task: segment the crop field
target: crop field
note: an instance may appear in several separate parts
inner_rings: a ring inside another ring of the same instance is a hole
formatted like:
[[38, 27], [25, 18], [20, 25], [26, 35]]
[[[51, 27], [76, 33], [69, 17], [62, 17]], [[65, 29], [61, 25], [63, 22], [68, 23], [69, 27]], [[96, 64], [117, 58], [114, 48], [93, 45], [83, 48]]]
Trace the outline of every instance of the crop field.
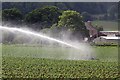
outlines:
[[[57, 58], [61, 56], [58, 54], [62, 54], [67, 52], [67, 50], [65, 49], [61, 50], [58, 46], [57, 48], [45, 47], [28, 46], [16, 45], [2, 45], [2, 57], [3, 55], [2, 64], [2, 77], [5, 78], [116, 78], [119, 76], [118, 73], [118, 64], [117, 60], [118, 56], [118, 47], [114, 46], [102, 47], [94, 46], [93, 48], [95, 51], [96, 55], [96, 59], [94, 60], [71, 60], [57, 59]], [[42, 55], [42, 57], [47, 56], [49, 56], [55, 54], [56, 59], [45, 58], [40, 58]], [[66, 54], [65, 56], [67, 56]], [[52, 53], [53, 52], [55, 53]], [[47, 54], [48, 53], [50, 54]]]
[[105, 31], [107, 31], [111, 30], [109, 31], [114, 30], [118, 30], [118, 25], [117, 21], [101, 21], [97, 20], [99, 21], [94, 21], [92, 22], [93, 26], [98, 25], [98, 26], [102, 26]]

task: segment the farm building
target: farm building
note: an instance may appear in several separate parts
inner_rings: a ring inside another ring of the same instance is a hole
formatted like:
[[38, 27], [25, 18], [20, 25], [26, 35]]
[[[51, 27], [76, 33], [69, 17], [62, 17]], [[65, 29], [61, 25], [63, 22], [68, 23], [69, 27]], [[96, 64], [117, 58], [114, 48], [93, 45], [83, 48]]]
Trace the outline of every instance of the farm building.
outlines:
[[86, 29], [87, 28], [89, 31], [89, 36], [90, 34], [89, 40], [97, 44], [102, 44], [100, 43], [105, 44], [118, 44], [118, 42], [120, 39], [120, 31], [99, 31], [94, 27], [93, 26], [91, 22], [92, 21], [89, 21], [85, 22]]
[[118, 44], [118, 42], [120, 39], [120, 31], [100, 31], [99, 34], [100, 32], [101, 36], [97, 38], [96, 38], [92, 41], [96, 44]]
[[100, 31], [99, 34], [101, 36], [115, 36], [119, 37], [120, 35], [120, 31]]

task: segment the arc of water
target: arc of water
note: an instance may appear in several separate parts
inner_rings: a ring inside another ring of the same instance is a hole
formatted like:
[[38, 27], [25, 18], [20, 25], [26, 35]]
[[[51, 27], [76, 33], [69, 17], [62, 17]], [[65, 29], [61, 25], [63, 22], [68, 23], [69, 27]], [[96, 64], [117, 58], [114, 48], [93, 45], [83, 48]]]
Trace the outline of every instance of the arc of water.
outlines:
[[24, 33], [29, 34], [40, 37], [46, 39], [57, 42], [58, 43], [60, 43], [73, 48], [78, 49], [80, 49], [78, 47], [74, 46], [73, 45], [63, 41], [53, 38], [43, 35], [33, 32], [26, 30], [28, 31], [18, 28], [14, 28], [10, 27], [0, 26], [0, 29], [5, 30], [9, 30], [16, 31]]

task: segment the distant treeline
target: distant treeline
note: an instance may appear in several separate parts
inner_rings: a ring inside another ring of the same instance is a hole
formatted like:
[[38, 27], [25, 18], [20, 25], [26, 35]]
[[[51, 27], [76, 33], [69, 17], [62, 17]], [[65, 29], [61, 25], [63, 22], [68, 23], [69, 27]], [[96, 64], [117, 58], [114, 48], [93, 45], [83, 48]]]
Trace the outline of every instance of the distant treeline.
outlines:
[[86, 12], [93, 17], [94, 20], [98, 19], [101, 20], [117, 20], [118, 16], [118, 3], [116, 2], [3, 2], [2, 5], [2, 10], [7, 9], [16, 8], [20, 10], [23, 15], [25, 15], [32, 11], [36, 9], [41, 8], [45, 6], [55, 6], [59, 8], [61, 10], [73, 10], [78, 12], [82, 14], [84, 12]]
[[25, 14], [37, 8], [40, 8], [44, 6], [55, 6], [61, 9], [62, 10], [74, 10], [80, 12], [84, 12], [84, 11], [89, 13], [92, 14], [103, 14], [107, 13], [108, 9], [113, 5], [117, 5], [117, 3], [113, 2], [100, 2], [102, 3], [98, 2], [3, 2], [2, 5], [2, 9], [4, 9], [15, 8], [13, 7], [17, 8], [22, 11], [23, 14]]

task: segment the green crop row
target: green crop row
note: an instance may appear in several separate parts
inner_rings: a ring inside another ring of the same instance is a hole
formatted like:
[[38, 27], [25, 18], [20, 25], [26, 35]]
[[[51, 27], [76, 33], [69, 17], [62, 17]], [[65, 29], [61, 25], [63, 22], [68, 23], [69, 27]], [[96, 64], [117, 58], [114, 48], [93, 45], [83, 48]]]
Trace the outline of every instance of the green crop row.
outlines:
[[60, 60], [44, 59], [35, 58], [31, 58], [9, 57], [3, 57], [2, 74], [3, 78], [94, 78], [92, 77], [101, 78], [117, 78], [119, 76], [118, 73], [118, 66], [117, 62], [103, 62], [95, 60], [85, 61], [80, 61]]

